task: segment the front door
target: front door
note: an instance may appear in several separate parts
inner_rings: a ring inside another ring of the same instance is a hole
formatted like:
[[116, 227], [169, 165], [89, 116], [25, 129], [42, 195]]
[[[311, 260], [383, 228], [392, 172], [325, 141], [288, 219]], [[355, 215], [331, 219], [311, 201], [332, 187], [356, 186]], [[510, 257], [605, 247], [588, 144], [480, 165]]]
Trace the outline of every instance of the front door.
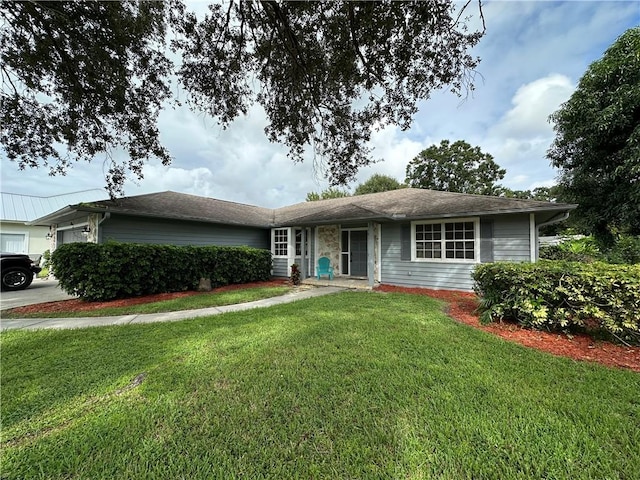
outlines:
[[367, 253], [367, 230], [350, 230], [346, 229], [341, 231], [341, 263], [340, 274], [358, 277], [366, 277], [368, 264]]
[[367, 277], [367, 232], [355, 230], [350, 232], [350, 270], [349, 274], [353, 276]]

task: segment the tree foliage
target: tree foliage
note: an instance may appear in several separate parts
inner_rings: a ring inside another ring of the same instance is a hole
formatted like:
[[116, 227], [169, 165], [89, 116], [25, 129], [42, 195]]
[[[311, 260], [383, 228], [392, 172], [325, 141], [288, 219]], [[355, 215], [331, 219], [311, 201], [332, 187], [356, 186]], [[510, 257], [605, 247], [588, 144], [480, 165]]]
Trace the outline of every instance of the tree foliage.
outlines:
[[378, 174], [374, 174], [366, 181], [358, 185], [354, 191], [354, 195], [362, 195], [372, 193], [376, 193], [405, 188], [406, 186], [394, 178], [386, 175]]
[[503, 197], [510, 198], [527, 199], [541, 201], [553, 202], [562, 201], [560, 187], [556, 185], [550, 187], [537, 187], [531, 190], [513, 190], [507, 187], [497, 185], [495, 194]]
[[433, 145], [422, 151], [406, 167], [406, 181], [410, 187], [462, 193], [486, 195], [494, 195], [499, 193], [499, 186], [495, 183], [503, 178], [506, 172], [497, 165], [490, 154], [482, 152], [479, 147], [473, 147], [466, 142], [461, 140], [457, 141], [452, 144], [447, 140], [442, 140], [439, 146]]
[[633, 234], [640, 234], [640, 27], [635, 27], [624, 33], [605, 53], [601, 59], [591, 64], [581, 79], [575, 92], [551, 117], [557, 135], [547, 155], [554, 166], [560, 168], [560, 183], [564, 196], [570, 201], [580, 203], [576, 213], [590, 230], [603, 244], [611, 244], [615, 231], [626, 231]]
[[337, 198], [348, 197], [352, 195], [349, 192], [343, 189], [337, 188], [329, 188], [319, 193], [315, 192], [309, 192], [306, 197], [306, 201], [314, 201], [330, 199]]
[[[110, 191], [121, 191], [127, 169], [141, 177], [144, 162], [154, 156], [167, 165], [171, 159], [169, 152], [159, 141], [157, 118], [165, 100], [171, 95], [168, 77], [172, 70], [172, 64], [165, 55], [165, 35], [168, 21], [175, 15], [182, 15], [179, 5], [157, 2], [1, 2], [0, 11], [4, 24], [0, 34], [0, 55], [2, 66], [2, 86], [0, 111], [2, 126], [1, 143], [9, 159], [17, 161], [20, 168], [48, 166], [51, 174], [64, 174], [72, 163], [79, 160], [91, 160], [101, 153], [109, 165], [106, 180]], [[128, 159], [119, 161], [123, 151]]]
[[[19, 162], [19, 168], [49, 166], [52, 174], [64, 173], [73, 162], [103, 155], [111, 163], [107, 178], [110, 193], [121, 192], [127, 169], [141, 178], [144, 162], [155, 157], [168, 165], [171, 155], [160, 142], [157, 121], [159, 111], [171, 96], [169, 79], [174, 73], [185, 90], [190, 105], [215, 117], [225, 127], [256, 102], [264, 108], [269, 122], [265, 130], [268, 140], [285, 144], [293, 161], [301, 161], [310, 145], [317, 161], [335, 186], [352, 180], [359, 168], [373, 162], [367, 143], [373, 130], [390, 124], [409, 129], [418, 101], [427, 99], [433, 90], [448, 86], [458, 95], [472, 88], [472, 73], [480, 60], [467, 53], [479, 41], [485, 31], [467, 31], [469, 3], [456, 8], [452, 0], [427, 0], [419, 2], [338, 2], [228, 1], [212, 4], [206, 17], [199, 19], [177, 0], [166, 2], [1, 2], [0, 13], [4, 23], [0, 39], [0, 56], [2, 63], [2, 145], [9, 159]], [[169, 27], [173, 32], [171, 46], [182, 62], [175, 67], [165, 54]], [[482, 19], [481, 1], [477, 12]]]

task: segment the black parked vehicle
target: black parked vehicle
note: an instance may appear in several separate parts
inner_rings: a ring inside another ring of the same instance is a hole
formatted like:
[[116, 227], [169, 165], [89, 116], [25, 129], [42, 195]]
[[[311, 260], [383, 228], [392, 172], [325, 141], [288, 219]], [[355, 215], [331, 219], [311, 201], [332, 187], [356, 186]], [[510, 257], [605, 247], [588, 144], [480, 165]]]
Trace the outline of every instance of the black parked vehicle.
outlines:
[[42, 270], [26, 254], [4, 253], [0, 253], [1, 270], [1, 291], [13, 291], [27, 288], [32, 282], [35, 274], [39, 273]]

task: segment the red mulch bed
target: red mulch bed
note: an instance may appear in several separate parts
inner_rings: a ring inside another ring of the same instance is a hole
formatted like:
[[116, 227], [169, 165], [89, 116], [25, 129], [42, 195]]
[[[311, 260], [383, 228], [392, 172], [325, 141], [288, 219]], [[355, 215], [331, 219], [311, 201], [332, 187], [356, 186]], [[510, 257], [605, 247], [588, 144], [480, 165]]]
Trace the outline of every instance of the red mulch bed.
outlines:
[[[481, 325], [476, 313], [477, 297], [473, 293], [445, 290], [434, 290], [422, 288], [408, 288], [385, 285], [380, 285], [376, 290], [386, 292], [395, 292], [425, 295], [445, 301], [449, 304], [447, 311], [448, 315], [460, 322], [491, 333], [522, 345], [577, 360], [597, 362], [609, 366], [626, 368], [640, 373], [640, 347], [627, 347], [600, 340], [596, 340], [584, 334], [574, 334], [570, 336], [562, 333], [555, 333], [525, 329], [514, 323], [504, 322]], [[55, 312], [64, 311], [88, 311], [108, 307], [116, 307], [155, 302], [188, 296], [206, 294], [207, 292], [186, 291], [182, 292], [167, 293], [103, 302], [89, 302], [77, 299], [52, 302], [14, 308], [10, 311], [17, 314]], [[267, 287], [288, 285], [288, 279], [275, 279], [270, 281], [228, 286], [216, 288], [215, 293], [251, 287]]]
[[515, 323], [506, 322], [492, 323], [484, 326], [480, 323], [476, 310], [478, 303], [476, 295], [472, 293], [444, 290], [435, 290], [420, 288], [409, 288], [381, 285], [376, 289], [380, 291], [419, 294], [446, 301], [449, 305], [447, 309], [448, 315], [460, 322], [491, 333], [513, 342], [559, 356], [569, 357], [575, 360], [597, 362], [608, 366], [624, 368], [640, 372], [640, 347], [627, 347], [600, 340], [596, 340], [585, 334], [577, 334], [567, 335], [563, 333], [555, 333], [526, 329]]

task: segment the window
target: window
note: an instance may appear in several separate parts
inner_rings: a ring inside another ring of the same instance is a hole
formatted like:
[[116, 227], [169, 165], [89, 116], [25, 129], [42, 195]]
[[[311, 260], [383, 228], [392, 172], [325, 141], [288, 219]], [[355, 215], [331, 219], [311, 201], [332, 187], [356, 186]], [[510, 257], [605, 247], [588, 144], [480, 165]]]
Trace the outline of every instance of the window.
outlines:
[[[295, 253], [296, 257], [300, 257], [302, 254], [302, 229], [295, 229]], [[308, 230], [305, 234], [305, 257], [309, 257], [308, 250], [309, 234]]]
[[0, 251], [4, 252], [21, 253], [26, 253], [26, 235], [22, 234], [2, 233], [0, 236]]
[[274, 229], [274, 246], [273, 250], [274, 256], [288, 256], [288, 229]]
[[431, 259], [438, 259], [442, 258], [442, 251], [441, 238], [442, 240], [441, 224], [417, 224], [415, 236], [416, 244], [416, 258]]
[[475, 244], [474, 239], [475, 235], [473, 222], [457, 222], [455, 223], [445, 223], [445, 258], [450, 259], [474, 259]]
[[413, 242], [413, 260], [423, 261], [476, 261], [477, 257], [476, 246], [478, 220], [472, 219], [461, 219], [464, 221], [446, 222], [413, 222], [412, 238]]

